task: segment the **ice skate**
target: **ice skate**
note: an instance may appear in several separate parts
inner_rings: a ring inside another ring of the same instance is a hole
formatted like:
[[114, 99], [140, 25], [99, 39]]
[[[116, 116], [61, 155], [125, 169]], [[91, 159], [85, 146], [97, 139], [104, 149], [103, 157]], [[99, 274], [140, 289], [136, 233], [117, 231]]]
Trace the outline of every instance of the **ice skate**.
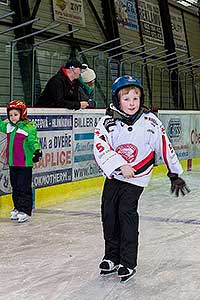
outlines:
[[18, 215], [19, 211], [17, 209], [13, 209], [11, 212], [11, 216], [10, 219], [13, 220], [18, 220]]
[[110, 260], [108, 260], [104, 259], [104, 261], [103, 259], [99, 266], [100, 270], [101, 270], [100, 273], [101, 276], [107, 276], [112, 274], [116, 272], [117, 272], [118, 269], [118, 265], [114, 264], [115, 263]]
[[120, 281], [121, 283], [125, 283], [127, 282], [135, 275], [136, 271], [135, 269], [131, 269], [123, 266], [124, 265], [120, 265], [118, 269], [118, 276], [120, 277]]
[[18, 216], [18, 223], [23, 223], [27, 221], [28, 221], [29, 217], [26, 213], [22, 212], [19, 212], [17, 216]]

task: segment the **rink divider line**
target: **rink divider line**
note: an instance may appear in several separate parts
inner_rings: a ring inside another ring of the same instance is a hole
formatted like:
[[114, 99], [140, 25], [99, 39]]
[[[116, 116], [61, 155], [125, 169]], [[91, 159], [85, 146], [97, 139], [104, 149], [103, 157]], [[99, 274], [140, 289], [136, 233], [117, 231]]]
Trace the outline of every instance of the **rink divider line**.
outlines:
[[[35, 189], [34, 192], [35, 197], [34, 201], [36, 209], [43, 208], [55, 205], [62, 202], [74, 200], [88, 197], [96, 194], [99, 196], [102, 190], [104, 179], [104, 177], [97, 177], [95, 178], [91, 178], [72, 182], [63, 184], [46, 187]], [[0, 217], [8, 217], [10, 212], [13, 207], [12, 203], [11, 194], [10, 194], [0, 196]], [[162, 176], [166, 176], [167, 171], [165, 165], [160, 165], [155, 167], [153, 171], [153, 176], [161, 177]], [[192, 170], [200, 170], [200, 158], [193, 158], [192, 161]], [[182, 166], [185, 171], [187, 170], [187, 160], [181, 162]]]
[[[61, 209], [56, 210], [54, 209], [47, 209], [43, 208], [45, 209], [38, 209], [34, 212], [41, 214], [45, 214], [69, 216], [79, 217], [81, 216], [85, 217], [89, 217], [100, 218], [101, 216], [100, 212], [96, 212], [80, 211], [64, 211]], [[177, 223], [183, 224], [200, 225], [200, 220], [194, 219], [182, 219], [165, 217], [153, 216], [142, 216], [141, 214], [140, 219], [143, 221], [148, 221], [164, 223], [174, 223], [179, 224]]]
[[172, 223], [177, 223], [175, 224], [179, 223], [186, 224], [196, 225], [200, 225], [200, 220], [192, 219], [179, 219], [175, 218], [161, 217], [141, 216], [141, 219], [145, 221], [153, 221], [157, 222]]

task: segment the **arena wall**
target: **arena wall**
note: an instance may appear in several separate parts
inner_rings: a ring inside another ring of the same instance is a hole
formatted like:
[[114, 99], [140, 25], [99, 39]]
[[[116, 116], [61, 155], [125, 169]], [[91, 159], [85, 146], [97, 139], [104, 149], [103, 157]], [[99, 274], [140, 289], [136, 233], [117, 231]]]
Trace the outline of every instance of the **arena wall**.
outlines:
[[[59, 202], [78, 199], [86, 195], [96, 194], [97, 192], [101, 191], [103, 182], [102, 172], [97, 166], [93, 156], [93, 144], [94, 128], [97, 124], [100, 118], [105, 112], [105, 110], [95, 109], [80, 111], [72, 111], [64, 109], [45, 109], [45, 111], [40, 109], [28, 108], [28, 115], [29, 119], [34, 121], [37, 127], [38, 135], [41, 145], [43, 153], [42, 160], [34, 166], [33, 173], [33, 208], [39, 208], [54, 205]], [[171, 142], [173, 145], [185, 171], [190, 171], [194, 169], [199, 169], [200, 155], [200, 112], [193, 112], [159, 111], [158, 114], [164, 125]], [[9, 171], [6, 160], [6, 136], [1, 133], [0, 136], [0, 216], [6, 216], [12, 208], [11, 193], [11, 189], [9, 179]], [[154, 169], [154, 176], [161, 176], [166, 175], [167, 169], [157, 157], [156, 162], [157, 166]], [[6, 120], [6, 108], [0, 108], [0, 117]]]

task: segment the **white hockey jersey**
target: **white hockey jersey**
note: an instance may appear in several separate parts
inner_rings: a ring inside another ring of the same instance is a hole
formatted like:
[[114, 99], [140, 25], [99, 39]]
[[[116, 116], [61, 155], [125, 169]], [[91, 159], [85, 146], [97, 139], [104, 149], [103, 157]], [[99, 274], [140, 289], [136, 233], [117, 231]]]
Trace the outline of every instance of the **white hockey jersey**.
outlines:
[[[162, 158], [169, 172], [181, 174], [183, 171], [176, 154], [166, 134], [162, 122], [151, 112], [143, 113], [137, 121], [132, 125], [128, 125], [119, 120], [115, 120], [115, 124], [112, 124], [112, 116], [103, 116], [95, 128], [94, 141], [94, 155], [97, 163], [108, 178], [114, 178], [140, 186], [144, 187], [148, 185], [154, 165], [155, 159], [155, 154]], [[124, 178], [120, 170], [120, 166], [128, 164], [136, 171], [134, 177], [129, 179]]]

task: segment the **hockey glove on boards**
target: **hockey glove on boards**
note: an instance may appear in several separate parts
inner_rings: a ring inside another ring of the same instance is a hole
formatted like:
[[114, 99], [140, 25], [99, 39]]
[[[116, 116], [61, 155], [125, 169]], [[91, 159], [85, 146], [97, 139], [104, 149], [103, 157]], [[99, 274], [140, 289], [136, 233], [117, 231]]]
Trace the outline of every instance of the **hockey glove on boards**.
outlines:
[[40, 158], [41, 160], [42, 155], [42, 151], [38, 149], [39, 150], [37, 150], [33, 153], [33, 157], [32, 160], [34, 163], [39, 162]]
[[175, 193], [176, 197], [178, 197], [180, 192], [181, 192], [182, 196], [185, 196], [188, 192], [189, 194], [190, 190], [189, 187], [188, 187], [183, 179], [178, 176], [178, 174], [168, 172], [167, 176], [170, 178], [171, 184], [171, 193]]

